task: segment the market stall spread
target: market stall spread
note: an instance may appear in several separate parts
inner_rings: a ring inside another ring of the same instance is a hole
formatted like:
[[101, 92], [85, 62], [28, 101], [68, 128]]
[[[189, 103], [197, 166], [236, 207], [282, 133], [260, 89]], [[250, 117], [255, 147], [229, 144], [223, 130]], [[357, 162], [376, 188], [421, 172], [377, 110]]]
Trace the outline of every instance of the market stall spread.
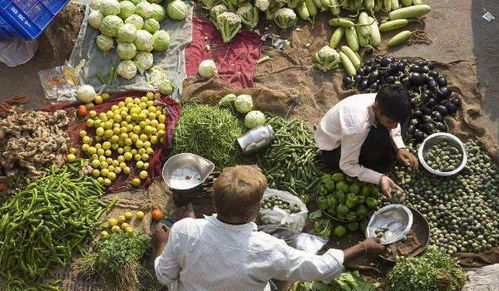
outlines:
[[[404, 204], [420, 212], [430, 230], [426, 238], [430, 246], [420, 257], [413, 257], [412, 246], [423, 248], [417, 228], [410, 229], [405, 238], [390, 246], [389, 258], [397, 264], [376, 282], [366, 281], [358, 271], [345, 273], [331, 282], [296, 282], [291, 290], [460, 290], [468, 278], [451, 254], [497, 249], [499, 242], [499, 223], [496, 218], [499, 210], [498, 177], [495, 160], [473, 139], [465, 140], [462, 149], [446, 141], [432, 144], [419, 158], [430, 168], [415, 172], [397, 164], [390, 176], [407, 192], [393, 192], [392, 200], [383, 197], [376, 185], [364, 183], [341, 172], [329, 173], [322, 164], [310, 125], [303, 120], [279, 116], [260, 107], [256, 98], [243, 89], [214, 94], [208, 103], [186, 97], [181, 105], [169, 97], [175, 91], [171, 73], [163, 61], [184, 65], [181, 43], [171, 55], [155, 53], [170, 49], [170, 31], [163, 21], [185, 21], [184, 29], [190, 25], [190, 5], [178, 0], [165, 3], [161, 0], [136, 1], [92, 0], [85, 20], [93, 31], [79, 35], [90, 58], [77, 78], [73, 95], [79, 97], [76, 103], [54, 105], [38, 111], [11, 111], [0, 123], [0, 172], [9, 177], [11, 182], [5, 195], [0, 193], [0, 273], [7, 290], [53, 290], [66, 286], [54, 278], [55, 269], [69, 264], [77, 277], [97, 280], [103, 289], [139, 290], [152, 268], [142, 263], [150, 252], [150, 238], [133, 227], [147, 222], [146, 216], [157, 222], [166, 217], [164, 204], [110, 215], [120, 197], [104, 200], [103, 195], [152, 185], [169, 156], [182, 153], [196, 154], [214, 163], [216, 171], [238, 164], [257, 164], [268, 179], [270, 189], [263, 197], [258, 224], [279, 224], [298, 231], [308, 231], [325, 240], [345, 241], [366, 229], [369, 219], [380, 207], [391, 204]], [[403, 127], [408, 148], [415, 154], [434, 133], [451, 131], [445, 122], [461, 113], [462, 97], [451, 90], [446, 77], [436, 69], [431, 61], [393, 58], [373, 54], [382, 44], [382, 33], [404, 29], [412, 22], [421, 23], [431, 7], [418, 0], [266, 1], [203, 0], [195, 4], [209, 11], [206, 16], [228, 46], [244, 26], [249, 30], [242, 33], [256, 42], [263, 23], [286, 31], [298, 24], [298, 17], [313, 24], [319, 14], [331, 13], [328, 25], [335, 28], [329, 43], [311, 56], [318, 72], [334, 71], [341, 63], [346, 75], [336, 69], [334, 78], [342, 79], [342, 87], [361, 93], [377, 93], [384, 84], [402, 84], [410, 91], [412, 116]], [[205, 59], [187, 68], [193, 78], [210, 82], [218, 78], [220, 72], [234, 73], [217, 60]], [[256, 153], [241, 148], [237, 138], [263, 126], [270, 126], [266, 132], [271, 138]], [[236, 88], [253, 85], [254, 66], [272, 59], [266, 56], [255, 63], [256, 46], [251, 46], [247, 72], [242, 76], [230, 77]], [[388, 39], [388, 47], [429, 40], [422, 30], [405, 30]], [[107, 88], [127, 89], [144, 81], [138, 71], [156, 91], [112, 94], [101, 91]], [[92, 64], [103, 59], [112, 64], [107, 72], [96, 73]], [[382, 238], [389, 228], [379, 228], [375, 234]], [[103, 86], [98, 94], [91, 85], [97, 81]], [[196, 46], [210, 40], [195, 37]], [[118, 87], [112, 85], [116, 75], [121, 78]], [[92, 51], [90, 45], [98, 47], [99, 52]]]

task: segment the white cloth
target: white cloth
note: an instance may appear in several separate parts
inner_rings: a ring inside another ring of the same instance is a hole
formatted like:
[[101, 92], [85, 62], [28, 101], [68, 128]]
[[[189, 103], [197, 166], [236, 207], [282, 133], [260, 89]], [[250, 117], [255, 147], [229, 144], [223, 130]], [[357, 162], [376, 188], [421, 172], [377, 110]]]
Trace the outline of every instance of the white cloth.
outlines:
[[178, 290], [228, 290], [232, 291], [263, 290], [271, 278], [289, 281], [306, 281], [329, 280], [342, 274], [344, 255], [342, 250], [329, 249], [324, 255], [316, 255], [289, 247], [284, 241], [262, 232], [258, 232], [256, 224], [250, 223], [239, 225], [231, 225], [223, 223], [214, 215], [199, 219], [187, 218], [175, 223], [171, 229], [168, 242], [161, 255], [155, 261], [155, 269], [158, 280], [163, 284], [167, 285], [176, 282]]
[[[374, 105], [376, 94], [372, 93], [370, 94], [358, 94], [344, 99], [331, 108], [325, 115], [320, 122], [315, 133], [315, 140], [317, 145], [320, 150], [329, 151], [333, 150], [341, 146], [341, 154], [339, 167], [344, 173], [352, 177], [357, 177], [360, 181], [378, 184], [382, 174], [359, 165], [359, 157], [362, 145], [367, 137], [371, 126], [376, 126], [375, 116], [372, 107]], [[401, 134], [400, 123], [397, 128], [390, 130], [390, 133], [395, 150], [405, 147]]]

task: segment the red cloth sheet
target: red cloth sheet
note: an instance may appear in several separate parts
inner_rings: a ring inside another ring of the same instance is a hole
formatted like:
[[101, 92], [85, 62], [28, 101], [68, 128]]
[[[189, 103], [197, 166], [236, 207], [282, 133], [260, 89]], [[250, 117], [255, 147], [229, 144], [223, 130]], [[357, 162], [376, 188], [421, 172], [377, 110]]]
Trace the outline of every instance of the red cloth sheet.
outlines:
[[[169, 156], [169, 152], [172, 146], [172, 142], [175, 126], [180, 116], [180, 106], [177, 102], [170, 98], [162, 95], [159, 100], [165, 107], [168, 111], [165, 134], [165, 143], [161, 144], [159, 142], [154, 153], [150, 158], [149, 162], [150, 166], [148, 170], [148, 177], [142, 184], [143, 188], [149, 186], [152, 182], [154, 178], [161, 175], [163, 165]], [[81, 119], [75, 120], [73, 117], [80, 103], [74, 103], [57, 104], [41, 109], [44, 111], [52, 112], [60, 109], [67, 111], [70, 116], [70, 121], [67, 132], [72, 142], [72, 147], [78, 149], [78, 156], [83, 157], [88, 156], [80, 150], [81, 146], [81, 139], [79, 135], [80, 130], [86, 130], [88, 136], [95, 137], [95, 128], [86, 128], [86, 121]], [[135, 168], [135, 160], [126, 162], [130, 169], [130, 174], [128, 175], [121, 173], [106, 190], [107, 193], [114, 193], [128, 190], [134, 187], [130, 183], [133, 178], [138, 177], [140, 170]], [[128, 93], [117, 95], [99, 105], [94, 106], [91, 110], [94, 110], [99, 113], [108, 111], [112, 105], [116, 105], [127, 97], [140, 97], [145, 95], [145, 92], [128, 92]], [[113, 149], [113, 158], [116, 158], [116, 153]]]
[[[256, 62], [260, 58], [262, 42], [260, 36], [257, 34], [245, 29], [239, 34], [229, 43], [224, 43], [219, 32], [210, 21], [194, 18], [193, 21], [193, 29], [192, 42], [186, 49], [185, 54], [187, 75], [190, 77], [197, 74], [199, 65], [204, 59], [213, 59], [217, 66], [219, 76], [230, 84], [234, 88], [244, 88], [253, 86], [253, 78], [256, 68]], [[207, 50], [206, 45], [210, 45], [212, 49]]]

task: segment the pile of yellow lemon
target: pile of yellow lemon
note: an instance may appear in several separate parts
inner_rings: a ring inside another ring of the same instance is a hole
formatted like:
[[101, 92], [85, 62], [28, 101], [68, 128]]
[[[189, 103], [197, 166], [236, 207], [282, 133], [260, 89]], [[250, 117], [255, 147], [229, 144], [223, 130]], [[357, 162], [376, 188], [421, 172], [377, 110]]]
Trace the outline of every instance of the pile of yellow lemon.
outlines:
[[[131, 180], [132, 185], [139, 186], [148, 176], [149, 161], [154, 152], [154, 147], [160, 143], [164, 143], [164, 137], [166, 128], [167, 110], [156, 102], [161, 94], [149, 92], [145, 96], [133, 98], [127, 97], [109, 110], [98, 114], [93, 110], [89, 111], [89, 117], [86, 121], [87, 128], [95, 128], [95, 137], [93, 138], [87, 135], [87, 131], [83, 130], [79, 133], [82, 143], [81, 150], [89, 156], [89, 163], [92, 168], [91, 173], [102, 185], [109, 186], [121, 174], [129, 174], [131, 165], [140, 170], [139, 177]], [[70, 149], [69, 160], [75, 159], [75, 149]]]

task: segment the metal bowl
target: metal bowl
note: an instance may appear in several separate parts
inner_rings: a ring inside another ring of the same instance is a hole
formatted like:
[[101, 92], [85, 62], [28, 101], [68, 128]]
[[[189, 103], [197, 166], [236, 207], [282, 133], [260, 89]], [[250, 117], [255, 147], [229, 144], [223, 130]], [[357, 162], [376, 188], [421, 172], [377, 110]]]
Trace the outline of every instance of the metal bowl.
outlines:
[[194, 188], [198, 186], [205, 181], [206, 178], [211, 174], [215, 167], [215, 165], [210, 161], [198, 155], [189, 153], [182, 153], [171, 157], [167, 161], [164, 165], [162, 171], [162, 176], [166, 184], [171, 188], [177, 190], [186, 190]]
[[[460, 139], [453, 135], [448, 133], [434, 133], [426, 138], [420, 146], [418, 150], [418, 157], [423, 167], [429, 172], [435, 175], [442, 176], [451, 176], [456, 174], [462, 170], [465, 166], [467, 162], [467, 156], [466, 151], [464, 145]], [[424, 158], [425, 153], [430, 149], [430, 147], [442, 141], [446, 141], [450, 144], [457, 148], [461, 153], [463, 158], [460, 165], [455, 170], [447, 172], [443, 172], [432, 168], [427, 164]]]
[[391, 204], [381, 208], [372, 215], [366, 229], [366, 237], [377, 237], [375, 230], [383, 228], [387, 229], [381, 238], [381, 244], [385, 245], [394, 243], [402, 239], [412, 227], [413, 221], [413, 216], [411, 210], [402, 204]]
[[[427, 247], [429, 243], [430, 235], [430, 229], [429, 224], [425, 217], [418, 211], [414, 208], [408, 207], [411, 211], [413, 216], [413, 224], [411, 228], [414, 232], [415, 235], [420, 244], [420, 246], [414, 249], [409, 253], [407, 257], [413, 257], [417, 256], [424, 251]], [[396, 262], [396, 259], [392, 256], [385, 256], [383, 255], [379, 257], [391, 262]]]

